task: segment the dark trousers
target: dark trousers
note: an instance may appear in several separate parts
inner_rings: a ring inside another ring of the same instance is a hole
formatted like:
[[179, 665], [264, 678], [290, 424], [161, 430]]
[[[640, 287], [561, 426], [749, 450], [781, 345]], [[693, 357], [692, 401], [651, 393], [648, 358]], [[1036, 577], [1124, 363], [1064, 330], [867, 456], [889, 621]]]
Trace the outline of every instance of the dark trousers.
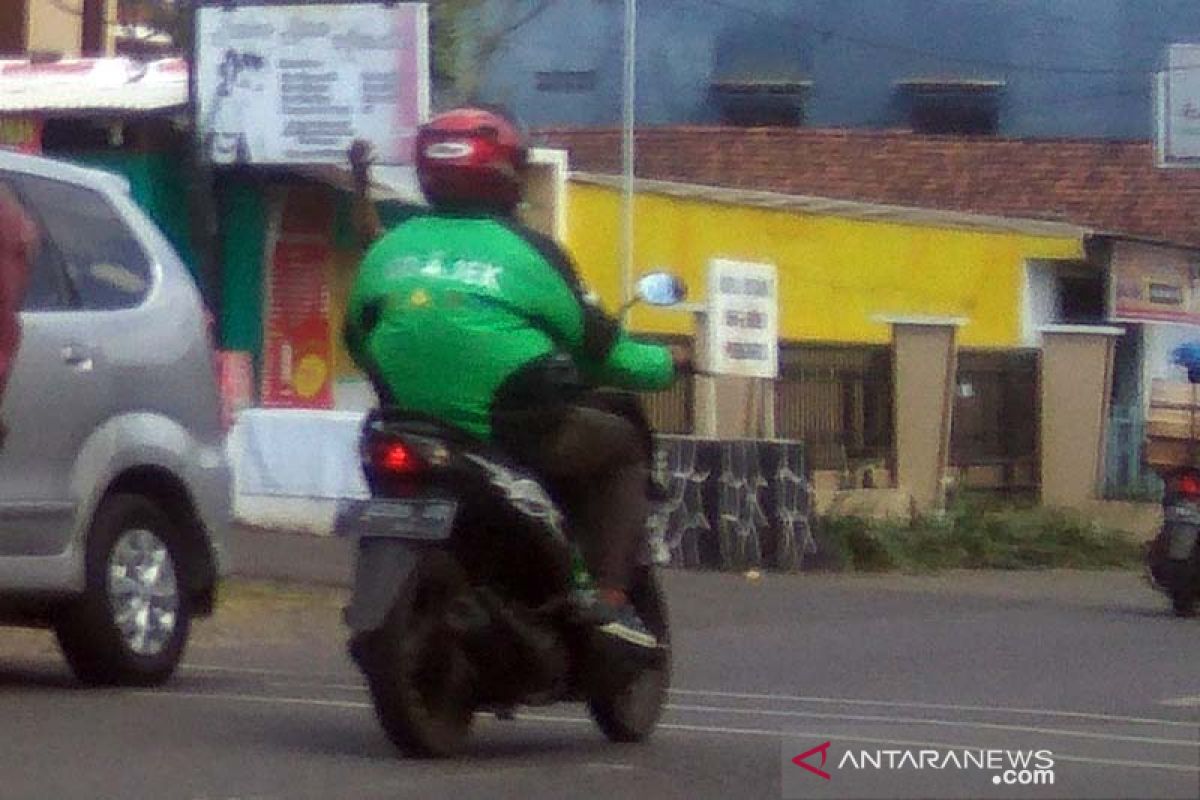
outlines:
[[496, 413], [493, 424], [495, 441], [512, 455], [543, 478], [566, 512], [569, 528], [600, 588], [627, 589], [650, 509], [648, 497], [649, 463], [645, 434], [623, 417], [600, 409], [580, 405], [547, 410]]

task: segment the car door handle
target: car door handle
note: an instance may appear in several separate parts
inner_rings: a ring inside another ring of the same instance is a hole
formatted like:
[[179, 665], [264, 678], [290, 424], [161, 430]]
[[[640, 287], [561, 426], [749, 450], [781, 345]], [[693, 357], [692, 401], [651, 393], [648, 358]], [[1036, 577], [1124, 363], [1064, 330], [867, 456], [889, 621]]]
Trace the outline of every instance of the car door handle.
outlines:
[[91, 351], [87, 348], [80, 345], [68, 345], [63, 347], [62, 352], [62, 358], [65, 364], [80, 372], [89, 372], [93, 370], [94, 366], [94, 361]]

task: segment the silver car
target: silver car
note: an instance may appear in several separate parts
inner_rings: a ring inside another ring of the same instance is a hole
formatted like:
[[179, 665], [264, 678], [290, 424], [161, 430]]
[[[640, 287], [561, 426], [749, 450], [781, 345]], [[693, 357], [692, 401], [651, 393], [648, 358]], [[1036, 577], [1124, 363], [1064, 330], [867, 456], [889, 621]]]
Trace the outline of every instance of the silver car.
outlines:
[[135, 205], [122, 178], [49, 160], [0, 151], [0, 185], [12, 191], [41, 229], [41, 244], [22, 311], [23, 339], [0, 412], [9, 432], [0, 454], [0, 623], [52, 626], [73, 672], [87, 683], [147, 685], [166, 681], [180, 661], [193, 616], [211, 614], [224, 561], [232, 493], [207, 316], [195, 283], [163, 235]]

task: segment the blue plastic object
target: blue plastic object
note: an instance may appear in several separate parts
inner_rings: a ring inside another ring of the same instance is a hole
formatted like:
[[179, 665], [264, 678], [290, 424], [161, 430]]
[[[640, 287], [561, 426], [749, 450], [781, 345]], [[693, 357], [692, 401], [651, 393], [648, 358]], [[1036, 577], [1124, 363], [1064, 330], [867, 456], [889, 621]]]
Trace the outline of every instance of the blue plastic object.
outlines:
[[1172, 362], [1187, 368], [1189, 380], [1192, 384], [1200, 383], [1200, 342], [1192, 342], [1177, 347], [1172, 354]]

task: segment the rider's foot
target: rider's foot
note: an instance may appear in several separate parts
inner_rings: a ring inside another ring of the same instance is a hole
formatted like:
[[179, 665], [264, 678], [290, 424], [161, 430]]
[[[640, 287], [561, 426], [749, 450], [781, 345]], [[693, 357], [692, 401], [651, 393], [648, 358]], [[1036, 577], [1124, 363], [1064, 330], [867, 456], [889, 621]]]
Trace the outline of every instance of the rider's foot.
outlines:
[[659, 643], [657, 638], [647, 627], [632, 605], [623, 591], [604, 589], [597, 592], [595, 603], [591, 610], [595, 617], [595, 627], [601, 634], [637, 647], [652, 650], [658, 647]]

